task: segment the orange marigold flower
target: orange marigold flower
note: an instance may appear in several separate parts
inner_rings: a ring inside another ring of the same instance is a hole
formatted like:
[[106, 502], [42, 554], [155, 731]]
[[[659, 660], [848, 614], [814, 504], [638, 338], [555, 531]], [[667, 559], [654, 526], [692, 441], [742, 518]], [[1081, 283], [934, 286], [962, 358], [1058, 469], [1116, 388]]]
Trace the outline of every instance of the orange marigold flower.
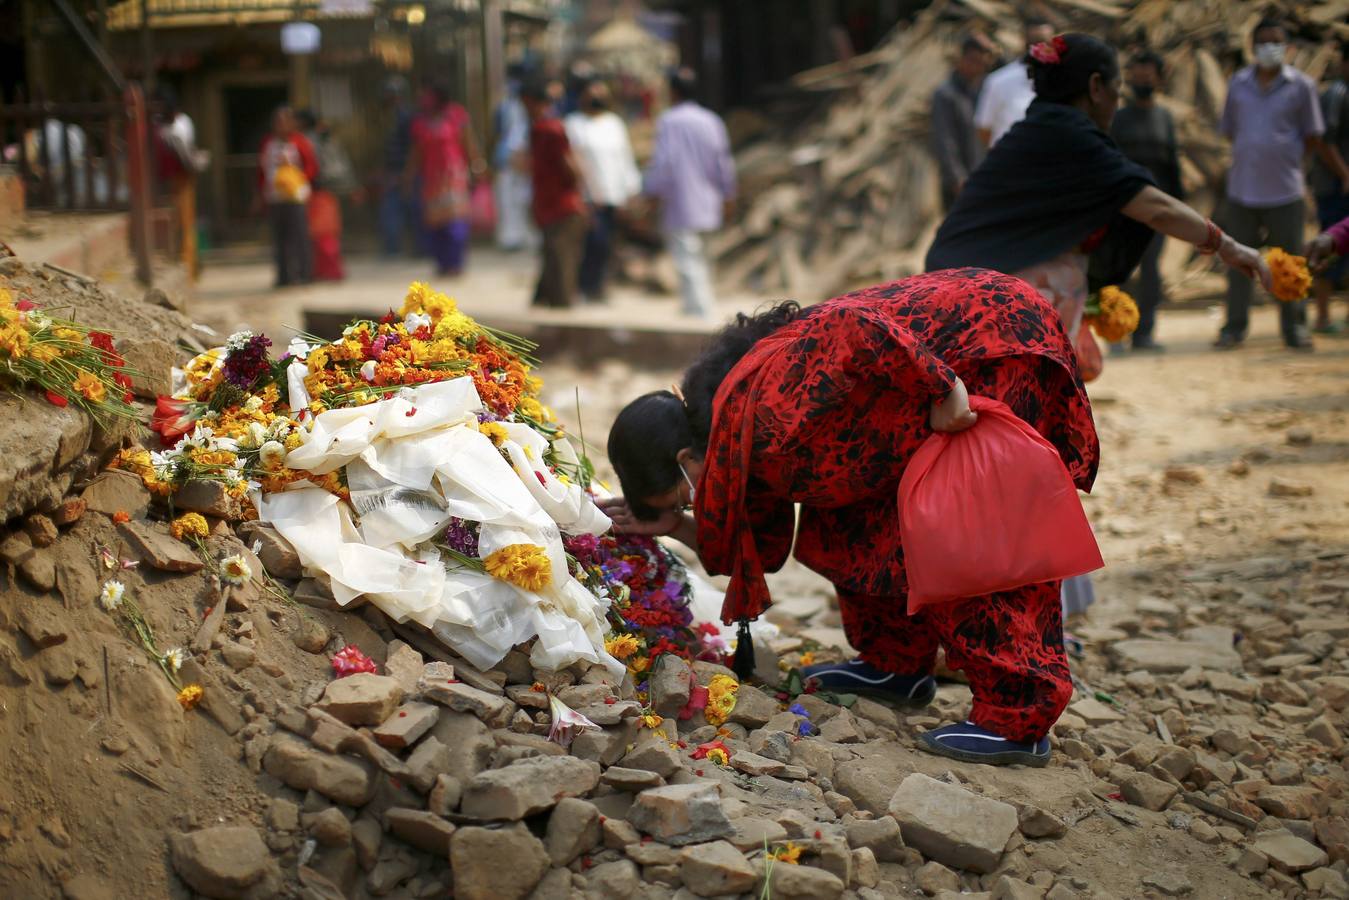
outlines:
[[113, 522], [119, 524], [125, 523], [130, 521], [130, 514], [124, 510], [118, 510], [113, 513], [112, 520]]
[[177, 699], [184, 710], [190, 711], [198, 705], [204, 694], [203, 688], [198, 684], [189, 684], [180, 690], [177, 695]]
[[1312, 277], [1308, 268], [1305, 257], [1290, 254], [1280, 248], [1273, 248], [1264, 256], [1273, 276], [1272, 292], [1277, 299], [1283, 302], [1294, 302], [1305, 297], [1312, 283]]
[[87, 400], [93, 403], [102, 403], [106, 398], [106, 388], [102, 381], [91, 372], [81, 371], [72, 384], [72, 388]]

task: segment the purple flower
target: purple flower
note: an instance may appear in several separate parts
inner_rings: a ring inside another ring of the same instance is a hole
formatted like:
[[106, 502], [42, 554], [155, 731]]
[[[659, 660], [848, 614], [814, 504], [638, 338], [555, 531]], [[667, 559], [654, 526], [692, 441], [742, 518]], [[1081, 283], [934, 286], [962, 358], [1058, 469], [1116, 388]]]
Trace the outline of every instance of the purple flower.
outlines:
[[453, 550], [464, 556], [476, 558], [479, 554], [479, 540], [478, 523], [468, 521], [454, 516], [450, 522], [445, 532], [444, 537], [445, 544]]
[[788, 711], [796, 715], [804, 717], [809, 720], [810, 716], [809, 712], [799, 703], [795, 703], [789, 707]]
[[807, 737], [811, 735], [813, 731], [813, 727], [809, 720], [800, 723], [798, 727], [798, 737]]
[[272, 342], [264, 335], [252, 335], [228, 353], [223, 368], [223, 378], [236, 387], [246, 390], [254, 386], [260, 377], [270, 370], [267, 349]]

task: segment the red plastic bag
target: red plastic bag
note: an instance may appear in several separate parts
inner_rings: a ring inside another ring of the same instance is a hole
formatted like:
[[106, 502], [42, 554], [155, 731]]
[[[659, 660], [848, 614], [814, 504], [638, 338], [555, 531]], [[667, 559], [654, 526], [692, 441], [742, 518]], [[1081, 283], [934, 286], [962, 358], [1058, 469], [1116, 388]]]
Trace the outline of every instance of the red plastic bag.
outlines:
[[960, 433], [935, 433], [924, 442], [907, 466], [899, 486], [899, 513], [909, 590], [908, 613], [925, 606], [1088, 573], [1104, 564], [1075, 487], [1055, 447], [1000, 401], [971, 396], [970, 403], [980, 418], [972, 428]]
[[472, 233], [478, 236], [485, 237], [495, 233], [496, 225], [496, 212], [492, 186], [485, 179], [474, 184], [470, 197], [470, 220]]

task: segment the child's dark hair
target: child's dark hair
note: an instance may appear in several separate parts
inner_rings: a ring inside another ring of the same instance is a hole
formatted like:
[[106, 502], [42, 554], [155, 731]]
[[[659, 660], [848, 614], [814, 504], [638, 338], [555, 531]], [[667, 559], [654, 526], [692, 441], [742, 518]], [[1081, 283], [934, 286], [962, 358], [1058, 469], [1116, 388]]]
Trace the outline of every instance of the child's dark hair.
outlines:
[[753, 316], [738, 314], [735, 321], [716, 335], [685, 374], [682, 383], [683, 401], [671, 391], [656, 391], [635, 399], [622, 410], [610, 430], [607, 450], [630, 508], [639, 519], [653, 519], [657, 512], [641, 502], [646, 498], [663, 494], [677, 486], [681, 477], [676, 455], [685, 447], [705, 456], [712, 424], [714, 397], [728, 374], [758, 341], [800, 317], [803, 309], [794, 301], [786, 301]]
[[1056, 37], [1051, 44], [1058, 43], [1061, 48], [1056, 48], [1057, 62], [1048, 62], [1037, 59], [1034, 47], [1028, 55], [1027, 66], [1034, 85], [1037, 99], [1053, 103], [1071, 104], [1088, 94], [1091, 76], [1098, 73], [1104, 81], [1111, 82], [1120, 76], [1120, 69], [1117, 51], [1111, 45], [1092, 36], [1080, 33], [1069, 33]]

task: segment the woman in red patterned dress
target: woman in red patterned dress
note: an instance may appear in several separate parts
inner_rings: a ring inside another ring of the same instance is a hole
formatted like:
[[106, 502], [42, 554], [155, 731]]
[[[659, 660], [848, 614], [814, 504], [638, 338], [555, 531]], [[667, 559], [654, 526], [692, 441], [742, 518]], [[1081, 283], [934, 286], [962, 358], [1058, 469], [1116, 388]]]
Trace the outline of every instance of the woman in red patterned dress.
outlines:
[[1098, 441], [1067, 333], [1048, 303], [1024, 280], [986, 270], [963, 269], [920, 275], [856, 292], [803, 310], [791, 302], [728, 326], [683, 377], [683, 399], [668, 391], [649, 393], [626, 406], [613, 425], [607, 450], [627, 496], [604, 504], [620, 530], [673, 536], [697, 550], [708, 571], [732, 576], [722, 617], [728, 624], [756, 617], [771, 603], [763, 573], [781, 568], [794, 544], [796, 559], [835, 583], [846, 633], [859, 658], [806, 670], [826, 689], [869, 694], [916, 707], [928, 704], [936, 692], [932, 671], [937, 646], [969, 676], [975, 700], [969, 721], [923, 734], [920, 746], [943, 755], [980, 762], [1044, 765], [1049, 757], [1047, 733], [1072, 694], [1071, 678], [1064, 654], [1058, 581], [930, 607], [910, 617], [896, 497], [905, 464], [932, 430], [957, 432], [974, 424], [969, 393], [1000, 400], [1054, 444], [1078, 488], [1090, 489], [1098, 463]]

